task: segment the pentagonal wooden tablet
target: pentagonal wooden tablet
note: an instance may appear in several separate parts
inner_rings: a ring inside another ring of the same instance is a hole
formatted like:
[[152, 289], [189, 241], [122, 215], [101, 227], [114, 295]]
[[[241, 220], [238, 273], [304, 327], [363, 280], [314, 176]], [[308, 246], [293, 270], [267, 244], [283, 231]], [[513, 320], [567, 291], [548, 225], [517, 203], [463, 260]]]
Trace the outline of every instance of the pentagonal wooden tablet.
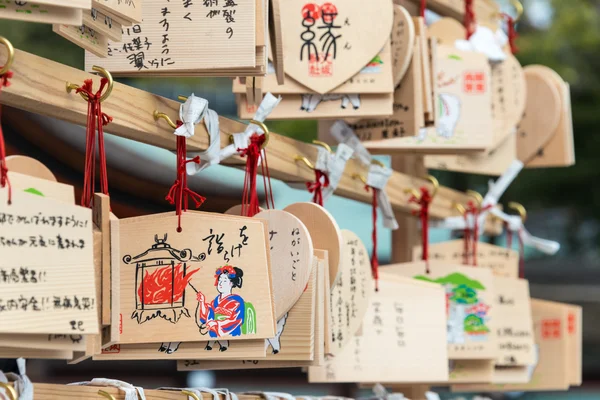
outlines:
[[455, 40], [464, 40], [466, 37], [466, 30], [460, 22], [452, 18], [441, 18], [441, 19], [430, 25], [427, 29], [430, 37], [436, 37], [439, 44], [454, 45]]
[[336, 284], [331, 287], [331, 316], [332, 342], [331, 351], [333, 355], [339, 354], [342, 349], [352, 340], [361, 327], [368, 305], [370, 296], [374, 293], [374, 282], [372, 276], [369, 255], [365, 246], [355, 233], [347, 230], [342, 230], [343, 246], [340, 270]]
[[392, 62], [394, 85], [395, 87], [399, 85], [407, 70], [411, 61], [414, 48], [415, 32], [414, 24], [411, 16], [405, 8], [396, 4], [394, 7], [394, 23], [392, 29], [391, 39], [392, 55]]
[[308, 230], [314, 247], [320, 249], [327, 250], [329, 259], [329, 271], [331, 287], [335, 285], [340, 267], [340, 259], [342, 251], [342, 245], [343, 239], [338, 224], [330, 213], [325, 208], [313, 203], [301, 202], [289, 205], [284, 210], [298, 217], [304, 224]]
[[[244, 207], [240, 204], [232, 207], [225, 211], [224, 214], [229, 215], [242, 216], [242, 207]], [[265, 210], [264, 209], [259, 207], [259, 209], [261, 212]]]
[[517, 132], [517, 155], [519, 160], [526, 164], [536, 155], [540, 148], [542, 148], [548, 143], [555, 133], [559, 123], [562, 109], [562, 99], [556, 86], [551, 79], [535, 70], [524, 68], [527, 87], [527, 99], [524, 117], [522, 119]]
[[309, 279], [313, 263], [313, 244], [308, 229], [297, 217], [288, 212], [280, 210], [265, 210], [254, 216], [268, 222], [268, 235], [270, 243], [272, 287], [275, 305], [275, 315], [278, 320], [288, 312], [298, 300], [305, 289]]

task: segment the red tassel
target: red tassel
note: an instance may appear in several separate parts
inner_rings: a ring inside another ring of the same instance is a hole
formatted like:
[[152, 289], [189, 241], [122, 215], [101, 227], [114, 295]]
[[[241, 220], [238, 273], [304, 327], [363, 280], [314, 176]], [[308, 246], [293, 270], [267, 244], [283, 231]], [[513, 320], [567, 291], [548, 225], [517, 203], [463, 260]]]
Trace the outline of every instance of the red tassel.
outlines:
[[379, 288], [378, 285], [379, 277], [378, 273], [379, 263], [378, 259], [377, 236], [377, 227], [378, 201], [377, 197], [378, 193], [378, 189], [370, 186], [364, 186], [367, 191], [372, 190], [372, 238], [373, 248], [372, 252], [371, 261], [372, 275], [375, 281], [375, 289], [377, 292]]
[[313, 194], [312, 202], [318, 204], [318, 205], [323, 206], [323, 201], [322, 188], [325, 188], [329, 186], [329, 179], [327, 175], [322, 170], [315, 169], [315, 182], [306, 182], [306, 186], [309, 192]]
[[[175, 205], [178, 218], [178, 223], [177, 232], [182, 232], [181, 221], [181, 216], [183, 212], [188, 210], [190, 196], [194, 202], [195, 208], [199, 208], [204, 202], [206, 198], [193, 191], [188, 188], [186, 168], [186, 164], [192, 162], [200, 165], [200, 158], [197, 156], [190, 160], [186, 160], [186, 137], [182, 136], [177, 136], [176, 174], [176, 179], [167, 194], [166, 199], [171, 205]], [[177, 127], [183, 126], [182, 122], [178, 120]]]
[[516, 45], [516, 40], [518, 36], [515, 26], [515, 21], [510, 15], [503, 13], [502, 16], [506, 21], [507, 25], [507, 32], [509, 44], [512, 53], [515, 54], [519, 51]]
[[[10, 205], [12, 202], [12, 190], [10, 182], [8, 176], [8, 169], [6, 165], [6, 152], [4, 138], [2, 129], [1, 118], [1, 103], [0, 105], [0, 187], [2, 188], [7, 187], [8, 193], [8, 204]], [[0, 76], [0, 93], [3, 87], [8, 87], [10, 84], [9, 79], [13, 77], [13, 73], [9, 71], [4, 74]]]
[[433, 199], [430, 194], [428, 189], [425, 187], [420, 188], [421, 194], [420, 199], [413, 195], [409, 200], [409, 202], [416, 203], [422, 207], [417, 211], [413, 211], [413, 214], [419, 216], [421, 222], [422, 232], [422, 248], [423, 246], [422, 260], [426, 262], [426, 273], [429, 274], [430, 272], [428, 260], [429, 258], [428, 250], [429, 242], [428, 233], [429, 223], [429, 206]]
[[103, 127], [112, 121], [111, 117], [102, 112], [100, 99], [104, 88], [108, 83], [108, 79], [102, 78], [99, 90], [93, 94], [93, 83], [91, 79], [85, 80], [84, 85], [76, 89], [76, 93], [83, 93], [87, 95], [88, 105], [86, 132], [86, 142], [85, 165], [84, 180], [81, 201], [81, 205], [85, 207], [91, 207], [95, 190], [96, 145], [96, 131], [97, 135], [100, 170], [100, 176], [101, 192], [108, 196], [108, 182], [105, 151], [104, 144]]
[[254, 134], [250, 139], [250, 145], [245, 149], [237, 149], [242, 157], [247, 157], [245, 172], [245, 179], [243, 191], [242, 214], [244, 216], [252, 217], [260, 211], [259, 202], [256, 183], [258, 171], [258, 163], [260, 158], [264, 185], [267, 198], [267, 208], [274, 208], [274, 201], [266, 152], [261, 148], [265, 140], [265, 135]]
[[420, 3], [420, 16], [423, 18], [425, 18], [425, 12], [426, 8], [427, 0], [421, 0]]

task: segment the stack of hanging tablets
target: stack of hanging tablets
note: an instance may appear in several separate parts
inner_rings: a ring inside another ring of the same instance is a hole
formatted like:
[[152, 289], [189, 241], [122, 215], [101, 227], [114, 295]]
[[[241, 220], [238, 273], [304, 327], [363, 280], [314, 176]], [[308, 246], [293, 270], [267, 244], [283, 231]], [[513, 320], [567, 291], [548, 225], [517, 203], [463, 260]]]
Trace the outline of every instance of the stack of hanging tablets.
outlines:
[[93, 65], [102, 65], [115, 76], [211, 76], [264, 75], [266, 68], [266, 53], [268, 10], [267, 0], [258, 0], [246, 2], [222, 1], [213, 0], [200, 2], [181, 1], [168, 3], [162, 0], [144, 0], [143, 9], [136, 3], [135, 25], [123, 29], [121, 38], [109, 38], [97, 45], [97, 49], [87, 48], [85, 63], [86, 70], [91, 70]]
[[0, 5], [0, 19], [5, 19], [31, 22], [57, 24], [81, 25], [83, 20], [83, 14], [85, 10], [89, 10], [92, 6], [92, 0], [33, 0], [29, 1], [3, 1]]

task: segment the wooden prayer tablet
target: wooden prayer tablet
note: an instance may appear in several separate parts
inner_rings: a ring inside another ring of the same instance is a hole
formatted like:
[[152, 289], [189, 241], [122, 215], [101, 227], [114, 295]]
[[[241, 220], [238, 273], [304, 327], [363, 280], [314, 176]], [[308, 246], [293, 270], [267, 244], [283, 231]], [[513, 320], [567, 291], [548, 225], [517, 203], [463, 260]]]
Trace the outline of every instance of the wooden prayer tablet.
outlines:
[[307, 228], [311, 238], [314, 248], [326, 250], [328, 254], [329, 273], [331, 288], [335, 285], [341, 267], [343, 247], [343, 241], [342, 234], [337, 223], [331, 214], [324, 208], [314, 203], [303, 202], [291, 204], [283, 210], [295, 215]]
[[[141, 10], [141, 18], [131, 27], [124, 29], [121, 42], [108, 41], [108, 58], [102, 59], [90, 54], [86, 54], [86, 70], [91, 70], [92, 65], [102, 65], [115, 76], [131, 76], [142, 74], [193, 72], [211, 70], [238, 69], [242, 71], [255, 68], [258, 64], [256, 40], [256, 1], [234, 2], [171, 2], [167, 4], [162, 0], [144, 0]], [[138, 12], [139, 0], [135, 0], [135, 5]], [[101, 2], [95, 3], [100, 8]]]
[[91, 9], [92, 0], [29, 0], [28, 3], [47, 5], [70, 8], [87, 9]]
[[113, 321], [120, 321], [120, 332], [110, 341], [122, 344], [214, 340], [263, 339], [275, 336], [275, 321], [266, 223], [258, 219], [200, 212], [188, 211], [181, 216], [182, 231], [178, 233], [178, 218], [173, 212], [111, 221], [112, 260], [113, 276], [120, 276], [118, 291], [113, 290]]
[[30, 1], [4, 1], [0, 10], [0, 19], [18, 20], [20, 21], [41, 23], [74, 25], [78, 26], [82, 24], [82, 10], [78, 8], [63, 7], [59, 6], [44, 4], [36, 4]]
[[527, 87], [527, 100], [524, 116], [518, 128], [517, 139], [517, 151], [518, 159], [526, 164], [533, 159], [540, 149], [546, 146], [555, 134], [559, 124], [563, 108], [561, 94], [558, 88], [549, 77], [532, 69], [524, 68]]
[[286, 315], [298, 300], [306, 288], [313, 266], [313, 244], [309, 232], [303, 223], [296, 216], [281, 210], [265, 210], [255, 215], [255, 218], [267, 221], [268, 225], [269, 246], [271, 257], [271, 273], [273, 285], [273, 295], [275, 303], [275, 316], [279, 320]]
[[136, 23], [141, 23], [145, 15], [143, 12], [146, 7], [150, 7], [153, 5], [152, 0], [94, 0], [93, 5], [96, 8], [108, 14], [114, 15], [124, 20]]
[[[519, 260], [519, 253], [514, 250], [482, 242], [477, 242], [477, 267], [481, 267], [489, 269], [493, 272], [494, 276], [516, 279], [518, 278]], [[465, 260], [464, 240], [459, 239], [437, 243], [429, 244], [429, 256], [431, 260], [455, 265], [464, 264]], [[415, 246], [413, 250], [413, 261], [418, 261], [422, 260], [422, 246]], [[473, 250], [469, 249], [467, 261], [468, 265], [472, 265], [473, 259]]]
[[394, 22], [391, 37], [392, 61], [394, 87], [398, 86], [402, 80], [410, 64], [414, 48], [415, 31], [414, 24], [410, 15], [406, 9], [400, 5], [394, 4]]
[[489, 269], [464, 266], [436, 261], [428, 261], [430, 273], [426, 274], [426, 265], [425, 261], [389, 265], [381, 268], [383, 272], [439, 284], [445, 288], [449, 303], [447, 312], [448, 318], [447, 327], [448, 355], [450, 360], [495, 360], [497, 356], [497, 338], [494, 300], [495, 296], [493, 274]]
[[361, 328], [370, 299], [375, 290], [374, 281], [372, 277], [370, 261], [367, 249], [359, 238], [353, 232], [342, 229], [343, 245], [339, 276], [331, 291], [331, 318], [332, 341], [331, 352], [334, 356], [338, 355], [353, 338]]
[[443, 288], [437, 285], [416, 281], [412, 279], [392, 276], [382, 273], [379, 282], [379, 291], [371, 294], [363, 321], [364, 330], [361, 336], [352, 338], [346, 346], [334, 357], [328, 358], [322, 367], [309, 367], [309, 383], [333, 382], [366, 382], [395, 383], [442, 382], [448, 380], [448, 366], [445, 317], [446, 297]]
[[[230, 208], [223, 213], [227, 215], [242, 216], [242, 213], [243, 205], [239, 204], [241, 205], [236, 205]], [[264, 211], [266, 210], [260, 207], [259, 206], [259, 211]]]
[[561, 97], [561, 102], [563, 106], [558, 126], [556, 131], [548, 143], [538, 151], [532, 160], [526, 164], [526, 168], [543, 167], [552, 167], [569, 166], [574, 165], [575, 161], [572, 115], [570, 95], [570, 88], [555, 71], [544, 66], [538, 65], [528, 65], [527, 69], [541, 73], [551, 79], [558, 90]]
[[437, 39], [438, 44], [453, 46], [456, 40], [462, 40], [466, 38], [466, 30], [463, 24], [454, 18], [445, 17], [436, 21], [427, 27], [429, 36]]
[[477, 392], [486, 391], [501, 392], [566, 390], [570, 387], [569, 358], [569, 341], [568, 336], [569, 332], [568, 311], [570, 305], [560, 303], [531, 299], [536, 347], [536, 362], [529, 367], [529, 379], [528, 383], [513, 384], [483, 385], [479, 384], [453, 385], [451, 388], [453, 392]]
[[0, 348], [25, 349], [50, 350], [79, 351], [85, 351], [86, 345], [86, 337], [80, 334], [60, 335], [26, 334], [18, 333], [20, 334], [0, 334]]
[[[16, 191], [21, 191], [27, 193], [54, 200], [71, 205], [75, 205], [74, 190], [73, 186], [69, 185], [16, 172], [9, 169], [8, 175], [13, 193]], [[36, 171], [29, 169], [22, 169], [25, 172], [29, 173], [33, 173]], [[17, 170], [22, 170], [17, 168]]]
[[[8, 189], [0, 189], [0, 271], [0, 333], [46, 334], [98, 334], [97, 303], [95, 289], [91, 210], [45, 197], [35, 186], [28, 189], [12, 187], [12, 203], [8, 206]], [[60, 185], [54, 182], [38, 179], [39, 183]], [[27, 177], [33, 181], [37, 178]]]
[[[322, 333], [317, 336], [316, 326], [323, 323], [323, 310], [318, 307], [318, 290], [321, 286], [318, 281], [319, 271], [318, 262], [315, 258], [315, 267], [312, 271], [306, 290], [300, 299], [286, 315], [278, 321], [276, 336], [264, 341], [263, 347], [266, 351], [266, 356], [257, 359], [253, 358], [239, 358], [235, 361], [231, 360], [221, 360], [215, 361], [209, 360], [201, 361], [194, 359], [178, 362], [178, 370], [242, 369], [288, 367], [302, 365], [309, 365], [316, 355], [317, 339], [321, 342], [321, 350], [323, 346], [324, 340]], [[231, 347], [243, 345], [244, 341], [232, 342]], [[321, 323], [316, 319], [319, 308], [320, 309]]]
[[9, 171], [10, 171], [29, 176], [56, 182], [57, 180], [52, 171], [39, 161], [30, 157], [18, 155], [6, 156], [6, 165]]
[[69, 41], [100, 57], [106, 57], [108, 53], [107, 52], [108, 40], [103, 34], [92, 29], [84, 25], [77, 26], [71, 25], [63, 25], [53, 24], [53, 31]]
[[83, 11], [83, 24], [104, 36], [109, 40], [118, 41], [122, 41], [122, 34], [123, 26], [118, 21], [94, 8], [92, 9]]
[[389, 39], [393, 23], [393, 3], [388, 0], [373, 0], [366, 4], [358, 0], [333, 0], [315, 3], [308, 3], [303, 0], [288, 0], [280, 10], [283, 32], [284, 69], [286, 74], [313, 91], [322, 94], [329, 92], [356, 74], [375, 57]]

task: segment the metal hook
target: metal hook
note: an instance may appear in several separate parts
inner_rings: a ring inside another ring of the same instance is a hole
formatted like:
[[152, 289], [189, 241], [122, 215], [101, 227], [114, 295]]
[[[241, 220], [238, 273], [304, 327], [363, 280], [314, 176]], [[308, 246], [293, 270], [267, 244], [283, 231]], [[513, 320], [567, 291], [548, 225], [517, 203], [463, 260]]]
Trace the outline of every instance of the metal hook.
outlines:
[[110, 394], [103, 390], [99, 390], [97, 394], [110, 400], [116, 400], [114, 396]]
[[164, 113], [157, 111], [159, 110], [154, 110], [153, 115], [154, 120], [157, 121], [159, 120], [157, 119], [164, 119], [168, 124], [171, 128], [176, 129], [179, 127], [171, 120], [169, 116]]
[[411, 194], [417, 199], [419, 199], [421, 195], [420, 194], [416, 189], [412, 188], [407, 188], [402, 191], [406, 194]]
[[429, 180], [433, 186], [433, 190], [431, 196], [432, 200], [435, 197], [438, 191], [439, 187], [439, 182], [434, 176], [430, 175], [428, 175], [427, 180]]
[[306, 166], [312, 170], [315, 170], [315, 168], [314, 164], [305, 157], [306, 156], [295, 155], [294, 160], [295, 162], [299, 161], [303, 162]]
[[367, 180], [363, 175], [356, 173], [355, 172], [352, 176], [352, 179], [358, 179], [366, 185], [367, 184]]
[[[513, 20], [515, 24], [516, 23], [520, 20], [524, 13], [524, 8], [522, 4], [519, 0], [511, 0], [510, 2], [516, 12], [516, 16]], [[494, 13], [490, 16], [493, 18], [498, 18], [503, 19], [503, 13]]]
[[[264, 133], [265, 139], [261, 147], [261, 149], [265, 149], [266, 148], [269, 141], [270, 136], [270, 132], [266, 125], [262, 122], [257, 120], [251, 119], [249, 124], [253, 124], [258, 126], [262, 129]], [[230, 144], [234, 144], [234, 140], [233, 135], [229, 135], [229, 142]]]
[[14, 387], [8, 384], [9, 383], [0, 382], [0, 387], [5, 389], [8, 393], [9, 396], [11, 400], [18, 400], [18, 396]]
[[326, 143], [322, 141], [317, 140], [313, 140], [312, 143], [320, 146], [324, 148], [331, 154], [333, 154], [333, 152], [330, 146]]
[[480, 208], [483, 202], [483, 198], [481, 194], [475, 191], [471, 190], [467, 190], [466, 193], [468, 196], [473, 197], [476, 201], [478, 205]]
[[14, 60], [15, 52], [14, 48], [10, 41], [4, 37], [0, 36], [0, 43], [4, 45], [7, 49], [7, 60], [5, 64], [0, 70], [0, 76], [6, 74], [9, 70], [12, 65]]
[[461, 215], [465, 215], [466, 214], [466, 210], [464, 206], [461, 204], [454, 202], [452, 204], [453, 209], [456, 209]]
[[[105, 69], [101, 67], [97, 66], [93, 66], [92, 70], [99, 73], [99, 74], [108, 79], [108, 87], [102, 95], [99, 100], [100, 102], [104, 102], [110, 95], [113, 89], [114, 81], [112, 75]], [[80, 86], [76, 84], [70, 83], [68, 80], [66, 83], [66, 89], [67, 93], [71, 93], [71, 91], [79, 88]], [[88, 102], [88, 97], [86, 93], [80, 92], [81, 97]]]
[[195, 400], [201, 400], [199, 396], [196, 394], [190, 391], [186, 390], [182, 390], [182, 392], [181, 393], [188, 396], [188, 397], [192, 397]]
[[518, 212], [520, 216], [523, 223], [526, 221], [527, 217], [527, 212], [525, 208], [522, 204], [515, 202], [509, 202], [508, 207]]

